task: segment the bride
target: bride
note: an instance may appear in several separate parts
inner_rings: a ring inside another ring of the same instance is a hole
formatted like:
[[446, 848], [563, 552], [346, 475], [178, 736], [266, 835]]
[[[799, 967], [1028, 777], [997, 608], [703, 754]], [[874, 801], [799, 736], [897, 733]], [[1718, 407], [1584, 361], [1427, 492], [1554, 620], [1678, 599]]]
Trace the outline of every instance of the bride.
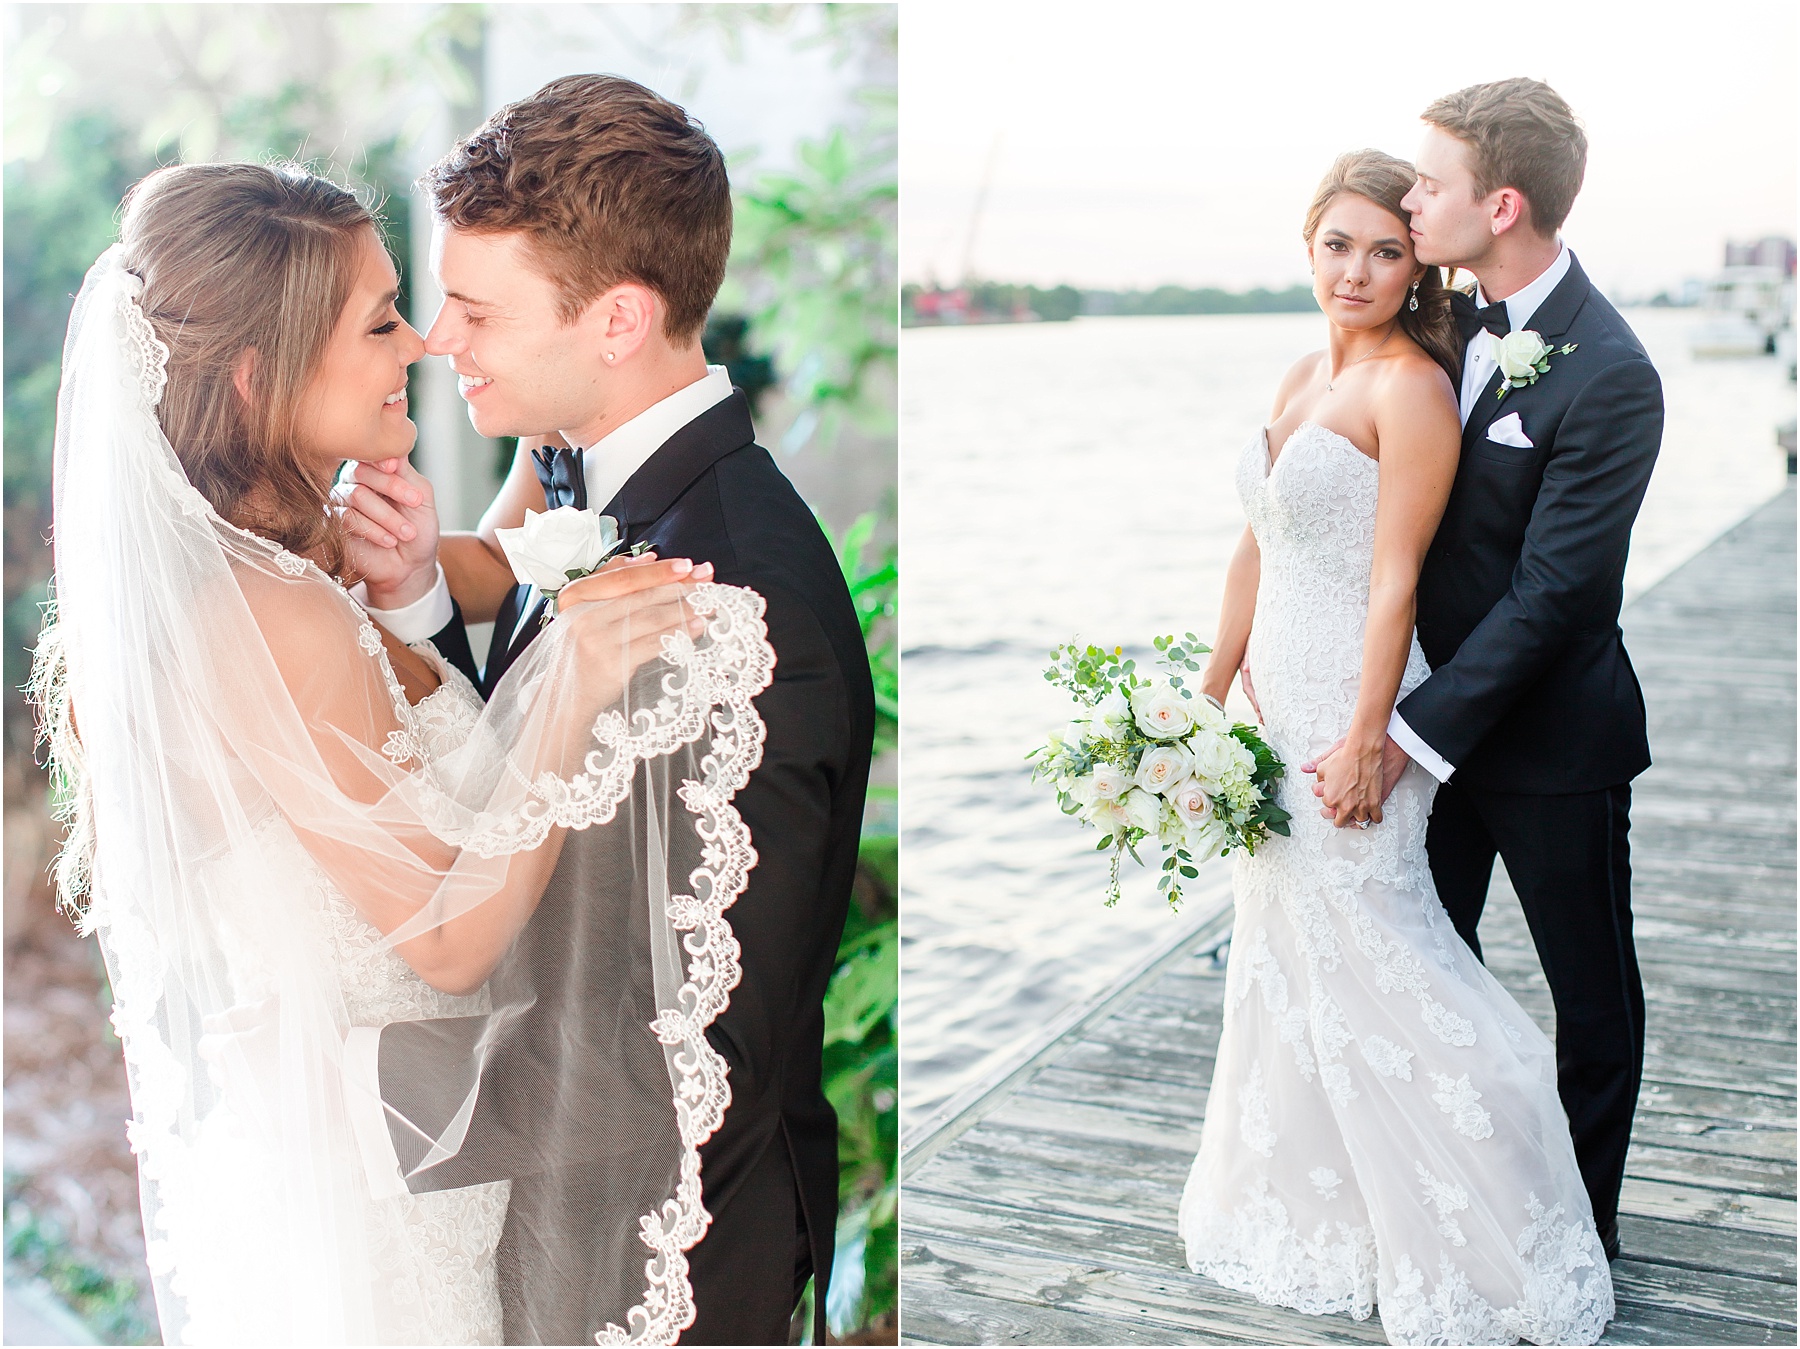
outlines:
[[[618, 948], [594, 980], [596, 1012], [623, 1025], [611, 1097], [634, 1127], [618, 1141], [632, 1184], [606, 1219], [608, 1256], [581, 1252], [617, 1309], [601, 1338], [670, 1343], [694, 1314], [683, 1252], [704, 1232], [696, 1155], [728, 1101], [723, 1063], [704, 1037], [736, 946], [722, 917], [755, 854], [730, 799], [758, 758], [763, 734], [750, 700], [770, 677], [759, 596], [707, 582], [709, 568], [650, 557], [609, 568], [564, 590], [559, 615], [486, 704], [428, 643], [404, 647], [373, 625], [349, 592], [358, 549], [327, 508], [341, 461], [404, 458], [414, 443], [405, 380], [423, 345], [395, 308], [397, 277], [368, 212], [344, 189], [297, 169], [221, 163], [159, 169], [127, 197], [120, 240], [90, 269], [68, 324], [55, 449], [56, 614], [40, 645], [34, 682], [72, 827], [58, 866], [58, 888], [105, 950], [130, 1082], [147, 1249], [165, 1343], [501, 1343], [495, 1259], [510, 1181], [417, 1195], [371, 1182], [344, 1045], [353, 1027], [481, 1012], [496, 1029], [532, 1001], [529, 987], [490, 995], [485, 979], [536, 906], [570, 827], [603, 831], [617, 882], [596, 902]], [[556, 1152], [558, 1138], [514, 1139], [520, 1169]], [[461, 1136], [453, 1123], [417, 1170], [455, 1156]]]
[[1343, 155], [1323, 180], [1304, 222], [1317, 299], [1329, 323], [1327, 350], [1300, 359], [1279, 386], [1270, 423], [1243, 451], [1237, 482], [1250, 521], [1229, 566], [1218, 637], [1202, 687], [1221, 701], [1239, 670], [1272, 745], [1290, 766], [1317, 758], [1342, 738], [1359, 787], [1331, 820], [1291, 781], [1282, 787], [1293, 830], [1235, 864], [1236, 910], [1223, 1030], [1198, 1153], [1180, 1205], [1180, 1227], [1192, 1269], [1269, 1304], [1366, 1318], [1377, 1305], [1392, 1344], [1593, 1344], [1614, 1312], [1612, 1285], [1557, 1093], [1554, 1047], [1456, 934], [1434, 890], [1424, 843], [1436, 780], [1409, 763], [1384, 799], [1382, 744], [1395, 699], [1429, 674], [1413, 631], [1415, 581], [1452, 487], [1461, 437], [1453, 380], [1462, 356], [1438, 271], [1415, 261], [1402, 199], [1416, 178], [1410, 165], [1376, 151]]

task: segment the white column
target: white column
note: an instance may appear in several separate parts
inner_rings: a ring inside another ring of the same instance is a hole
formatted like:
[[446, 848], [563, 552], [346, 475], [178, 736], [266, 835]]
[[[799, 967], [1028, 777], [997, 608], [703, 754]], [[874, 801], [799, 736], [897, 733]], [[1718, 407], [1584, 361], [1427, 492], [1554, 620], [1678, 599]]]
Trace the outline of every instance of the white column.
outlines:
[[[474, 430], [447, 358], [427, 355], [420, 363], [413, 378], [414, 418], [420, 433], [413, 463], [434, 484], [442, 528], [456, 530], [473, 529], [497, 489], [497, 443]], [[453, 45], [452, 50], [468, 77], [473, 96], [468, 102], [444, 100], [439, 104], [433, 132], [421, 142], [426, 155], [416, 167], [420, 174], [458, 139], [476, 128], [485, 116], [484, 35], [472, 46]], [[432, 216], [429, 198], [416, 190], [411, 201], [411, 248], [414, 265], [408, 282], [412, 323], [422, 334], [427, 331], [443, 300], [429, 269]]]

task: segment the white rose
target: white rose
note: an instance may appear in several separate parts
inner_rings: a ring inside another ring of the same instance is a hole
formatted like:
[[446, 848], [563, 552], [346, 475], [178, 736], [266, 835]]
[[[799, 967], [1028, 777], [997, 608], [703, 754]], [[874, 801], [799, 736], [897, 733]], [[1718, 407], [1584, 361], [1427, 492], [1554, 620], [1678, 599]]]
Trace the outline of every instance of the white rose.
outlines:
[[1213, 816], [1213, 803], [1211, 798], [1194, 779], [1189, 778], [1177, 784], [1166, 796], [1185, 826], [1191, 829], [1205, 824]]
[[496, 535], [519, 582], [536, 586], [543, 594], [553, 595], [571, 580], [569, 573], [588, 574], [595, 570], [606, 556], [620, 545], [617, 523], [613, 518], [570, 506], [562, 506], [544, 513], [527, 509], [521, 529], [496, 529]]
[[1193, 725], [1190, 699], [1167, 682], [1160, 680], [1134, 690], [1130, 696], [1130, 706], [1139, 727], [1146, 735], [1160, 739], [1179, 737], [1187, 733]]
[[1189, 827], [1186, 831], [1183, 840], [1184, 849], [1197, 861], [1205, 861], [1216, 855], [1225, 842], [1225, 829], [1223, 823], [1216, 815], [1203, 824]]
[[1139, 763], [1135, 778], [1136, 785], [1148, 792], [1164, 794], [1188, 775], [1191, 761], [1188, 752], [1179, 745], [1158, 745], [1146, 750]]
[[1234, 738], [1224, 734], [1208, 732], [1194, 736], [1189, 742], [1194, 776], [1216, 783], [1231, 770], [1238, 760], [1232, 749], [1239, 744]]
[[1128, 814], [1118, 802], [1110, 800], [1097, 800], [1079, 812], [1079, 817], [1106, 833], [1117, 834], [1129, 825], [1130, 821]]
[[1122, 690], [1114, 689], [1086, 714], [1095, 735], [1115, 742], [1123, 738], [1132, 718], [1131, 708]]
[[1508, 333], [1498, 341], [1498, 364], [1502, 373], [1509, 381], [1528, 380], [1537, 372], [1537, 367], [1548, 352], [1549, 348], [1537, 331], [1521, 330]]
[[1095, 789], [1096, 798], [1102, 800], [1117, 801], [1132, 786], [1132, 777], [1121, 768], [1111, 764], [1102, 763], [1095, 767], [1091, 776]]
[[1131, 824], [1153, 835], [1158, 833], [1162, 816], [1163, 804], [1160, 797], [1146, 791], [1132, 791], [1123, 798], [1120, 803], [1126, 816]]
[[1231, 720], [1220, 706], [1207, 697], [1203, 696], [1191, 701], [1190, 706], [1196, 726], [1205, 729], [1223, 732], [1229, 729]]

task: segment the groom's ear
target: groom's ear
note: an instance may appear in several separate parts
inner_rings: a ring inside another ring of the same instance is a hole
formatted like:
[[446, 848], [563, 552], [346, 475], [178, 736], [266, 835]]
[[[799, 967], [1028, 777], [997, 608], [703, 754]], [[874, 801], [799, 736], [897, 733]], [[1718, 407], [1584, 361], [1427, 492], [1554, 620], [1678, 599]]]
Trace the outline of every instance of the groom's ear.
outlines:
[[1512, 187], [1501, 187], [1489, 195], [1490, 226], [1494, 235], [1499, 236], [1516, 227], [1529, 226], [1529, 204], [1523, 193]]
[[625, 282], [611, 288], [596, 299], [584, 319], [592, 321], [603, 360], [611, 366], [625, 361], [661, 334], [664, 304], [652, 289], [637, 282]]

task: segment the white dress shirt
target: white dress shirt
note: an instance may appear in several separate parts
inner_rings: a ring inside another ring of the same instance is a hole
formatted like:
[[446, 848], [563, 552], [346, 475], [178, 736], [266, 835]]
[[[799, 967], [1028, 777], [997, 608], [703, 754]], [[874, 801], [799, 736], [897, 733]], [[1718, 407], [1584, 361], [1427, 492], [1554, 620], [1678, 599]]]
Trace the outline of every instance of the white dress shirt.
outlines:
[[[590, 509], [601, 511], [641, 466], [678, 431], [732, 394], [732, 386], [724, 366], [709, 365], [703, 377], [667, 396], [624, 423], [583, 451], [583, 469]], [[404, 643], [411, 644], [428, 639], [452, 620], [451, 598], [441, 565], [433, 589], [420, 600], [401, 608], [386, 610], [369, 607], [365, 588], [359, 586], [350, 591], [376, 621]], [[522, 607], [521, 622], [530, 613], [531, 603]]]
[[[1459, 407], [1461, 422], [1465, 426], [1497, 366], [1498, 339], [1484, 328], [1472, 337], [1465, 349]], [[1505, 300], [1511, 332], [1525, 330], [1538, 309], [1567, 274], [1572, 258], [1565, 244], [1560, 246], [1557, 257], [1541, 274]], [[1388, 735], [1412, 758], [1441, 782], [1449, 781], [1455, 769], [1407, 725], [1396, 707], [1389, 720]], [[1478, 283], [1474, 299], [1479, 308], [1488, 304]]]
[[[583, 468], [590, 506], [598, 512], [610, 501], [638, 469], [679, 430], [731, 395], [732, 387], [724, 366], [708, 366], [705, 375], [646, 409], [583, 451]], [[380, 1097], [378, 1055], [381, 1027], [352, 1027], [346, 1034], [342, 1069], [347, 1087], [345, 1104], [373, 1197], [380, 1199], [407, 1193], [386, 1120], [386, 1109]], [[440, 565], [434, 590], [415, 604], [394, 610], [369, 609], [364, 595], [353, 592], [371, 615], [400, 640], [409, 644], [425, 640], [448, 624], [452, 616], [449, 591]], [[520, 621], [531, 612], [528, 602]]]

